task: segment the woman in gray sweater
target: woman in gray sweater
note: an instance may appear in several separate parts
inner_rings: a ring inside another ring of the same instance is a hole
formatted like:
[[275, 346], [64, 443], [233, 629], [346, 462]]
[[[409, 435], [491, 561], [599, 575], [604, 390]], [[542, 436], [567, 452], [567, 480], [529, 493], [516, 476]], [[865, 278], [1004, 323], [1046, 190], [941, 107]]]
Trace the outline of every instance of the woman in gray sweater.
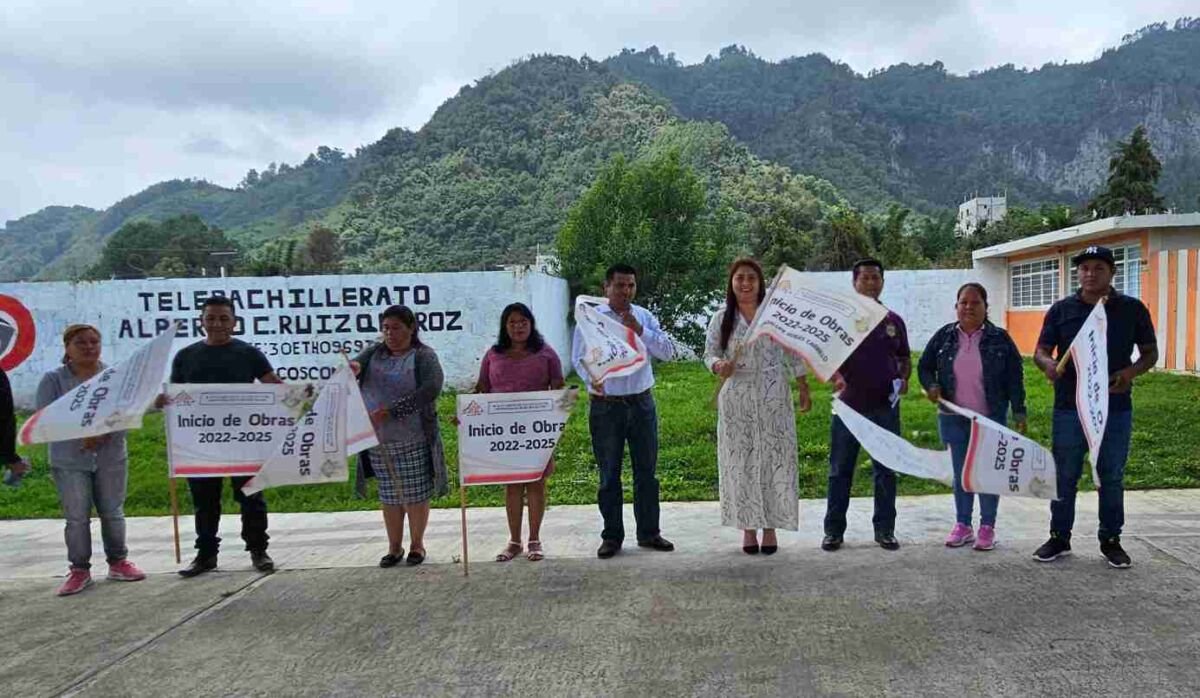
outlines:
[[[125, 432], [115, 432], [98, 437], [52, 442], [49, 446], [50, 467], [66, 521], [65, 538], [70, 568], [67, 578], [57, 592], [61, 596], [76, 594], [91, 586], [90, 561], [92, 553], [90, 513], [94, 505], [100, 519], [103, 545], [108, 565], [108, 579], [119, 581], [140, 581], [146, 575], [126, 557], [124, 506], [128, 469]], [[63, 335], [65, 353], [62, 366], [45, 374], [38, 387], [36, 401], [39, 410], [98, 374], [105, 367], [100, 361], [100, 332], [91, 325], [75, 324], [67, 327]]]
[[[436, 402], [443, 385], [443, 372], [435, 352], [421, 341], [414, 313], [407, 306], [391, 306], [381, 314], [380, 325], [383, 341], [365, 349], [351, 364], [356, 374], [380, 444], [359, 457], [359, 481], [373, 474], [378, 481], [378, 492], [389, 543], [388, 551], [380, 561], [380, 567], [393, 567], [402, 560], [408, 565], [419, 565], [425, 558], [424, 534], [429, 515], [431, 499], [447, 494], [448, 484], [442, 443], [437, 423]], [[405, 517], [408, 521], [411, 536], [409, 554], [404, 557], [403, 538]]]

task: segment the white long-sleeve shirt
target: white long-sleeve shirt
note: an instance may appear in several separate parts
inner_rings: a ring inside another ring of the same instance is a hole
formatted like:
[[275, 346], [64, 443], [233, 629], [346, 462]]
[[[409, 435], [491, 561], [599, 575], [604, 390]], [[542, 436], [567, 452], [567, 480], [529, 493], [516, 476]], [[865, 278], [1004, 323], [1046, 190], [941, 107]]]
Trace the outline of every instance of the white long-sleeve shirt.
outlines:
[[[641, 338], [651, 356], [661, 360], [671, 360], [674, 356], [674, 346], [669, 337], [662, 329], [658, 321], [646, 308], [630, 303], [630, 310], [643, 328]], [[651, 363], [647, 361], [642, 367], [628, 376], [609, 378], [603, 382], [604, 394], [610, 396], [635, 395], [651, 388], [655, 383]], [[590, 392], [591, 386], [587, 371], [581, 360], [586, 350], [581, 331], [576, 326], [573, 336], [571, 362], [575, 372], [584, 380]], [[606, 304], [595, 307], [597, 311], [620, 322], [620, 317]]]

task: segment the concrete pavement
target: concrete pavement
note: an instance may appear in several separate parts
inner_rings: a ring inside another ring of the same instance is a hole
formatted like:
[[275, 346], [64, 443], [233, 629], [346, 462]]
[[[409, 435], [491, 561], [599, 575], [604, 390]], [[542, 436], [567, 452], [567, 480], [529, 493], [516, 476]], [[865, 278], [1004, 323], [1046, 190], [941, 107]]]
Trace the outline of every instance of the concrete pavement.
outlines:
[[[153, 574], [143, 583], [106, 582], [67, 600], [52, 595], [65, 568], [60, 521], [0, 521], [0, 685], [5, 695], [496, 695], [950, 695], [1193, 695], [1200, 681], [1200, 491], [1129, 492], [1125, 543], [1136, 564], [1132, 570], [1111, 570], [1101, 561], [1095, 540], [1095, 493], [1081, 495], [1073, 558], [1042, 566], [1028, 556], [1045, 537], [1046, 503], [1008, 498], [1001, 502], [997, 551], [946, 550], [940, 542], [953, 519], [950, 496], [900, 498], [898, 527], [902, 550], [890, 554], [871, 543], [870, 499], [853, 501], [846, 549], [830, 554], [818, 550], [823, 502], [803, 501], [800, 532], [780, 532], [781, 553], [769, 558], [742, 555], [738, 532], [720, 527], [716, 502], [663, 505], [663, 533], [678, 544], [674, 554], [628, 548], [612, 561], [594, 559], [599, 519], [593, 507], [554, 507], [544, 528], [547, 561], [490, 562], [506, 538], [502, 509], [470, 510], [471, 575], [462, 577], [457, 510], [435, 510], [427, 537], [429, 561], [419, 568], [376, 568], [385, 541], [378, 512], [272, 515], [272, 552], [281, 570], [267, 577], [253, 572], [236, 536], [236, 516], [221, 522], [227, 539], [220, 571], [188, 581], [175, 577], [169, 518], [129, 519], [130, 557]], [[103, 576], [102, 553], [93, 572]]]

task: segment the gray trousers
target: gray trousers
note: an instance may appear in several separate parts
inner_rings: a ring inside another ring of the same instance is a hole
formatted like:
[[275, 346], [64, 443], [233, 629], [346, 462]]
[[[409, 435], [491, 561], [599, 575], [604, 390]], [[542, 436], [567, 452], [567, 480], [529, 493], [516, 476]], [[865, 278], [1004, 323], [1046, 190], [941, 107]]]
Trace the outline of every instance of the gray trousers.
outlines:
[[126, 495], [127, 469], [123, 463], [118, 467], [100, 468], [95, 472], [58, 469], [51, 469], [66, 522], [64, 535], [71, 568], [89, 569], [92, 552], [90, 516], [93, 505], [100, 519], [104, 550], [108, 562], [113, 563], [126, 558], [124, 503]]

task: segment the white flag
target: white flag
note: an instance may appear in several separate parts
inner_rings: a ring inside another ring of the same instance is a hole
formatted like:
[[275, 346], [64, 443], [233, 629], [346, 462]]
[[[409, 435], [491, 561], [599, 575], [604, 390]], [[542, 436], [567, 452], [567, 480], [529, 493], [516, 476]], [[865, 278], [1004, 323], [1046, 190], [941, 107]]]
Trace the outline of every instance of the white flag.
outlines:
[[1108, 418], [1109, 402], [1109, 380], [1107, 346], [1107, 316], [1104, 302], [1098, 302], [1071, 343], [1069, 350], [1076, 374], [1076, 403], [1079, 419], [1088, 444], [1094, 485], [1100, 487], [1097, 464], [1098, 457]]
[[377, 446], [379, 442], [359, 387], [347, 360], [344, 365], [330, 380], [339, 380], [345, 388], [347, 404], [346, 415], [346, 425], [347, 439], [346, 450], [347, 454], [354, 454]]
[[822, 380], [828, 380], [877, 325], [887, 317], [888, 309], [876, 301], [851, 290], [847, 291], [811, 281], [799, 272], [783, 264], [768, 290], [750, 326], [746, 341], [750, 342], [763, 335], [768, 336], [788, 350], [803, 357]]
[[599, 312], [595, 306], [609, 303], [602, 297], [578, 296], [575, 305], [575, 320], [580, 330], [585, 346], [582, 362], [592, 382], [601, 383], [609, 378], [630, 375], [649, 361], [648, 349], [637, 333], [620, 322]]
[[[354, 408], [350, 393], [354, 391], [358, 403], [357, 409], [365, 413], [349, 363], [344, 363], [331, 378], [320, 386], [316, 399], [308, 410], [280, 441], [273, 455], [265, 460], [255, 476], [242, 487], [244, 494], [253, 494], [270, 487], [285, 485], [303, 485], [347, 481], [349, 472], [347, 464], [349, 411]], [[372, 428], [369, 437], [359, 437], [359, 443], [375, 439]]]
[[577, 388], [565, 388], [560, 390], [511, 393], [461, 394], [457, 398], [459, 461], [460, 482], [465, 485], [510, 484], [536, 481], [541, 478], [559, 440], [579, 392]]
[[173, 324], [155, 339], [144, 345], [126, 360], [107, 368], [37, 412], [26, 421], [19, 434], [21, 444], [25, 445], [98, 436], [112, 432], [140, 428], [144, 414], [162, 390], [176, 328]]
[[833, 411], [872, 458], [894, 471], [923, 478], [936, 480], [951, 486], [953, 480], [953, 468], [950, 451], [921, 449], [899, 436], [875, 424], [837, 398], [833, 398]]
[[1057, 499], [1056, 467], [1051, 452], [1036, 442], [972, 410], [941, 400], [940, 405], [972, 421], [970, 439], [962, 473], [962, 485], [964, 490], [975, 493], [1031, 497], [1043, 499]]
[[233, 384], [169, 384], [166, 389], [170, 399], [164, 412], [170, 477], [200, 477], [253, 476], [279, 449], [279, 445], [303, 417], [317, 396], [317, 386], [310, 384], [237, 383]]

